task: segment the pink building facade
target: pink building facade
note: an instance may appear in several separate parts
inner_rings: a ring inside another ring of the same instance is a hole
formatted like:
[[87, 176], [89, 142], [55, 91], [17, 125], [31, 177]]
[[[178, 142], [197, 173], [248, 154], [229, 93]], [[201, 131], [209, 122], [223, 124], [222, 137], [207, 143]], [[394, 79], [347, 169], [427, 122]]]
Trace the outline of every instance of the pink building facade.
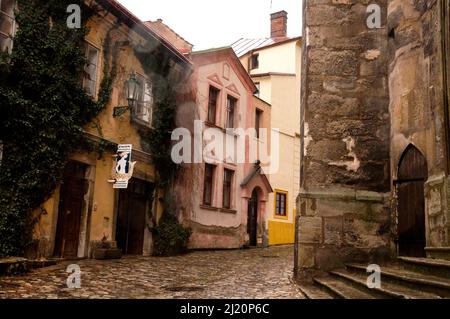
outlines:
[[[263, 244], [267, 232], [264, 219], [268, 194], [273, 191], [268, 180], [256, 162], [249, 158], [250, 139], [258, 140], [256, 136], [247, 135], [241, 148], [242, 135], [230, 133], [229, 129], [246, 129], [258, 127], [263, 128], [264, 124], [271, 122], [263, 119], [271, 114], [263, 114], [256, 106], [254, 94], [257, 89], [231, 48], [223, 48], [191, 53], [194, 69], [190, 85], [190, 95], [178, 112], [178, 126], [188, 128], [194, 137], [202, 133], [202, 159], [200, 163], [183, 164], [176, 188], [178, 211], [184, 223], [192, 228], [193, 232], [189, 245], [189, 249], [232, 249]], [[219, 138], [225, 147], [223, 153], [215, 143]], [[237, 159], [245, 151], [245, 163]]]

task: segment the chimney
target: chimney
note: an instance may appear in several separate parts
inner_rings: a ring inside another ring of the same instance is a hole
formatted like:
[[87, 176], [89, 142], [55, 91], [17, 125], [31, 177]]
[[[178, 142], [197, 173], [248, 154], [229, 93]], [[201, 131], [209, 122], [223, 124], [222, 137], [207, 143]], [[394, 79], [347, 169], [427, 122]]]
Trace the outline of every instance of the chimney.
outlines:
[[287, 24], [288, 14], [285, 10], [271, 14], [271, 38], [283, 37], [287, 37]]

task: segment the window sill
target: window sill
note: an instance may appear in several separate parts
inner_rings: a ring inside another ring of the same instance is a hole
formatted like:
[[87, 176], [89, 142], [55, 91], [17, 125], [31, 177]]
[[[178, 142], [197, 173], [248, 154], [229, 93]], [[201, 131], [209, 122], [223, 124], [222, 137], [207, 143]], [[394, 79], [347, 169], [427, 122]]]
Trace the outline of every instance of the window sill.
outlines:
[[288, 220], [289, 218], [288, 216], [276, 215], [274, 215], [274, 219], [283, 220]]
[[206, 121], [204, 122], [205, 126], [212, 128], [216, 128], [222, 130], [223, 130], [223, 128], [215, 124], [208, 121]]
[[215, 207], [206, 205], [200, 205], [200, 208], [203, 209], [207, 210], [212, 211], [229, 214], [237, 214], [237, 211], [232, 209], [228, 209]]
[[152, 130], [153, 128], [153, 126], [148, 122], [142, 120], [133, 115], [131, 117], [131, 121], [132, 123], [137, 125], [141, 128], [146, 128], [144, 129]]
[[200, 205], [200, 208], [203, 209], [213, 211], [219, 211], [219, 208], [207, 205]]
[[222, 208], [218, 210], [222, 213], [231, 214], [237, 214], [237, 211], [232, 209], [231, 209]]
[[[205, 121], [204, 124], [209, 128], [215, 128], [222, 131], [224, 133], [233, 136], [237, 137], [239, 135], [235, 133], [236, 128], [225, 128], [209, 122], [207, 121]], [[231, 130], [231, 132], [228, 132], [228, 130]]]

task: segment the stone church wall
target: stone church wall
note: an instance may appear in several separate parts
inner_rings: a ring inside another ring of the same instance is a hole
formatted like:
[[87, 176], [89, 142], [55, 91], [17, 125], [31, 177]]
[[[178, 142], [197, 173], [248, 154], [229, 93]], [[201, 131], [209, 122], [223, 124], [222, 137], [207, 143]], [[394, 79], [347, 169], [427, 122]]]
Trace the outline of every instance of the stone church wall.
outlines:
[[[394, 182], [397, 177], [398, 165], [404, 151], [409, 144], [413, 144], [427, 158], [428, 172], [428, 179], [425, 186], [426, 234], [428, 255], [435, 256], [446, 249], [435, 249], [450, 246], [449, 237], [450, 218], [448, 209], [449, 195], [449, 181], [447, 173], [448, 158], [446, 126], [448, 130], [448, 114], [446, 114], [444, 100], [442, 27], [441, 18], [443, 11], [443, 2], [439, 0], [427, 1], [423, 0], [409, 1], [394, 0], [389, 2], [388, 11], [389, 77], [391, 124], [392, 128], [391, 137], [391, 172]], [[394, 188], [393, 214], [395, 218], [396, 210], [396, 193]], [[446, 253], [450, 256], [450, 248]]]
[[304, 0], [304, 43], [302, 103], [302, 125], [303, 147], [301, 192], [298, 198], [299, 219], [299, 267], [304, 268], [316, 267], [324, 270], [340, 266], [347, 261], [384, 260], [393, 254], [390, 206], [390, 160], [389, 156], [390, 122], [388, 90], [388, 56], [386, 19], [387, 0], [375, 1], [381, 9], [381, 28], [370, 29], [367, 24], [367, 8], [374, 1], [358, 0]]

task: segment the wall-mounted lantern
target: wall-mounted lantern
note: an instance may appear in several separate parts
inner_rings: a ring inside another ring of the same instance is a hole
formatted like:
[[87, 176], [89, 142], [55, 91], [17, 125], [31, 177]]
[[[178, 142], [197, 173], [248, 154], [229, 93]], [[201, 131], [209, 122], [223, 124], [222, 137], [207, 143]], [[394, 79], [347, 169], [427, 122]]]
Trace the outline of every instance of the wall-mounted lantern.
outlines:
[[139, 96], [139, 82], [137, 81], [136, 74], [135, 72], [132, 72], [129, 79], [125, 82], [125, 90], [127, 94], [127, 96], [128, 106], [119, 106], [114, 108], [113, 113], [113, 118], [118, 117], [122, 115], [128, 111], [128, 110], [132, 111], [132, 110], [135, 106], [138, 100]]

